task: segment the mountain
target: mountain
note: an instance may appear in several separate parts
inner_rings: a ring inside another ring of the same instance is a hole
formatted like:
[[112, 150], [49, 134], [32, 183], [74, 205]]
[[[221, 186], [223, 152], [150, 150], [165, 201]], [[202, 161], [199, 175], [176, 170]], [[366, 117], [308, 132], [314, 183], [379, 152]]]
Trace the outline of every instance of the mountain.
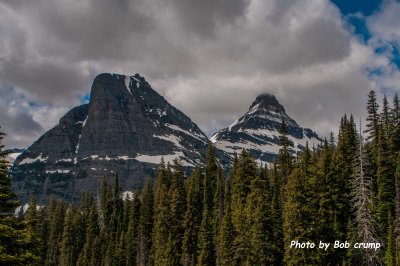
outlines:
[[301, 127], [290, 117], [286, 113], [284, 108], [272, 94], [262, 94], [257, 97], [248, 110], [243, 116], [233, 122], [230, 126], [219, 131], [213, 134], [211, 140], [217, 148], [223, 151], [232, 158], [235, 153], [240, 153], [242, 149], [250, 150], [256, 160], [265, 163], [271, 163], [276, 157], [279, 150], [279, 143], [280, 129], [283, 118], [288, 127], [288, 138], [293, 144], [293, 153], [303, 150], [307, 142], [310, 147], [318, 144], [321, 140], [316, 133], [310, 129]]
[[157, 166], [163, 157], [165, 161], [171, 161], [176, 158], [180, 159], [185, 167], [190, 168], [204, 160], [208, 138], [191, 119], [167, 102], [162, 96], [152, 89], [149, 83], [138, 74], [131, 76], [105, 73], [97, 76], [94, 81], [91, 88], [90, 102], [74, 108], [61, 118], [56, 126], [43, 135], [16, 159], [11, 170], [14, 180], [13, 186], [21, 201], [26, 202], [31, 193], [35, 193], [39, 202], [47, 202], [50, 194], [54, 194], [67, 200], [75, 200], [82, 192], [88, 191], [98, 195], [101, 179], [105, 176], [109, 177], [116, 173], [119, 175], [121, 184], [124, 189], [131, 190], [142, 186], [147, 176], [154, 177]]
[[[89, 103], [75, 107], [62, 117], [57, 125], [43, 135], [17, 157], [11, 169], [14, 189], [22, 202], [27, 202], [30, 195], [34, 193], [39, 203], [46, 203], [52, 194], [69, 201], [77, 200], [82, 192], [90, 192], [95, 195], [99, 193], [100, 184], [103, 177], [112, 178], [116, 173], [119, 177], [123, 190], [133, 190], [142, 187], [147, 176], [154, 178], [156, 170], [162, 158], [167, 162], [171, 162], [176, 158], [180, 159], [186, 170], [190, 170], [196, 165], [200, 165], [205, 161], [206, 147], [209, 139], [191, 119], [167, 102], [162, 96], [152, 89], [149, 83], [138, 74], [131, 76], [105, 73], [97, 76], [93, 81]], [[279, 149], [279, 132], [282, 118], [287, 122], [289, 133], [289, 139], [295, 144], [294, 152], [302, 150], [307, 140], [311, 146], [321, 140], [312, 130], [303, 128], [287, 115], [284, 108], [273, 95], [264, 94], [257, 97], [246, 114], [226, 128], [219, 131], [212, 136], [211, 140], [216, 146], [215, 152], [221, 164], [226, 168], [231, 163], [235, 153], [239, 153], [243, 148], [251, 151], [256, 159], [262, 162], [272, 162]]]

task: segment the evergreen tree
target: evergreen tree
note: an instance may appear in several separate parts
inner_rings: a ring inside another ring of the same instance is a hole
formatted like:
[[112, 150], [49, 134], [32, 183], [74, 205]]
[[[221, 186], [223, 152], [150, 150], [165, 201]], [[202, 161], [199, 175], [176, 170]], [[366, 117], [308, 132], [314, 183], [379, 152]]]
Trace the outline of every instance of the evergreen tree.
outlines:
[[224, 209], [224, 214], [219, 235], [219, 242], [218, 246], [219, 254], [219, 261], [220, 265], [226, 266], [235, 265], [234, 257], [234, 253], [232, 247], [235, 236], [235, 233], [232, 221], [232, 212], [230, 203], [227, 203]]
[[[372, 209], [373, 204], [371, 200], [371, 193], [370, 189], [371, 183], [371, 179], [367, 174], [366, 169], [365, 154], [363, 140], [361, 133], [360, 132], [359, 149], [355, 162], [355, 169], [352, 184], [352, 198], [354, 214], [354, 221], [356, 232], [356, 242], [367, 243], [377, 243], [376, 232], [371, 207]], [[356, 256], [358, 264], [369, 265], [376, 265], [379, 258], [377, 252], [373, 249], [360, 249], [356, 251], [360, 254], [355, 254], [352, 256]]]
[[256, 164], [251, 155], [251, 154], [243, 150], [238, 159], [237, 169], [232, 171], [236, 172], [232, 177], [232, 194], [231, 198], [232, 206], [232, 220], [235, 232], [235, 238], [232, 247], [234, 256], [235, 264], [241, 265], [246, 263], [250, 252], [249, 225], [246, 215], [245, 210], [247, 197], [251, 191], [251, 181], [255, 179], [257, 170], [256, 168]]
[[288, 130], [287, 125], [283, 117], [282, 118], [280, 132], [279, 143], [280, 147], [277, 159], [277, 163], [280, 175], [281, 175], [282, 184], [286, 183], [287, 176], [289, 175], [292, 168], [292, 161], [293, 161], [291, 148], [294, 144], [287, 138]]
[[388, 137], [390, 133], [391, 127], [391, 123], [392, 121], [391, 116], [391, 112], [390, 108], [386, 95], [384, 95], [382, 108], [381, 121], [382, 127], [384, 131], [387, 135], [386, 136]]
[[367, 108], [368, 116], [366, 120], [367, 120], [366, 129], [364, 132], [368, 134], [367, 139], [368, 140], [378, 139], [379, 121], [379, 116], [378, 112], [379, 106], [377, 102], [376, 94], [374, 90], [371, 90], [368, 95], [368, 99]]
[[300, 240], [304, 242], [307, 241], [306, 228], [303, 227], [308, 226], [304, 220], [303, 208], [307, 205], [307, 200], [305, 196], [306, 182], [306, 177], [304, 171], [300, 168], [295, 168], [291, 174], [289, 175], [287, 184], [285, 188], [285, 199], [283, 207], [283, 219], [284, 245], [284, 263], [287, 265], [307, 265], [308, 261], [306, 259], [305, 249], [290, 248], [291, 241]]
[[271, 222], [272, 232], [271, 241], [274, 245], [270, 249], [274, 251], [274, 257], [276, 258], [277, 264], [282, 264], [283, 256], [282, 252], [284, 243], [283, 240], [283, 215], [282, 211], [283, 207], [283, 194], [284, 188], [281, 182], [281, 179], [277, 171], [276, 161], [271, 169], [271, 173], [269, 176], [270, 182], [270, 194], [271, 202], [270, 206], [271, 210]]
[[197, 246], [199, 226], [201, 219], [202, 210], [202, 206], [201, 202], [203, 198], [203, 193], [201, 182], [204, 178], [199, 167], [196, 166], [188, 180], [187, 191], [187, 199], [186, 197], [187, 206], [184, 218], [184, 234], [182, 246], [182, 265], [189, 266], [193, 266], [197, 264]]
[[212, 212], [213, 220], [213, 238], [214, 238], [213, 242], [215, 243], [216, 241], [215, 239], [218, 234], [222, 222], [224, 203], [224, 193], [225, 185], [222, 167], [218, 166], [216, 180], [214, 191], [213, 208], [213, 214]]
[[[347, 234], [347, 222], [351, 214], [351, 206], [350, 202], [351, 196], [351, 182], [354, 175], [354, 160], [356, 157], [358, 145], [358, 138], [353, 117], [351, 116], [349, 120], [346, 115], [342, 118], [339, 133], [338, 143], [333, 155], [334, 173], [332, 176], [332, 182], [329, 183], [332, 185], [332, 190], [331, 194], [334, 201], [333, 204], [334, 207], [333, 212], [333, 227], [335, 239], [345, 239]], [[344, 250], [338, 249], [337, 248], [335, 256], [337, 258], [342, 258], [345, 254]]]
[[139, 265], [151, 265], [151, 259], [152, 261], [151, 252], [151, 248], [152, 244], [151, 239], [153, 228], [153, 205], [154, 197], [153, 186], [151, 182], [150, 178], [148, 178], [144, 187], [143, 191], [141, 195], [141, 199], [142, 199], [140, 211], [139, 230]]
[[0, 264], [7, 265], [22, 265], [27, 261], [34, 261], [34, 258], [30, 252], [24, 249], [27, 241], [21, 234], [23, 229], [13, 214], [15, 209], [19, 203], [16, 195], [12, 190], [12, 180], [8, 173], [8, 163], [5, 158], [8, 153], [3, 150], [4, 145], [2, 145], [2, 141], [5, 135], [4, 133], [0, 132]]
[[162, 160], [159, 167], [155, 187], [154, 212], [154, 227], [152, 241], [153, 244], [152, 249], [153, 249], [152, 253], [154, 257], [154, 265], [167, 265], [166, 250], [169, 237], [169, 232], [171, 229], [171, 219], [172, 215], [170, 209], [170, 196], [168, 192], [170, 185], [170, 178], [172, 174], [168, 163], [166, 168]]
[[397, 265], [400, 265], [400, 152], [398, 156], [397, 162], [396, 177], [395, 175], [396, 181], [395, 183], [396, 187], [396, 205], [395, 226], [394, 230], [395, 232], [396, 260]]
[[199, 230], [198, 243], [198, 248], [199, 252], [198, 261], [198, 265], [215, 265], [216, 261], [216, 254], [215, 239], [217, 228], [220, 222], [220, 213], [222, 205], [223, 188], [222, 175], [216, 160], [212, 144], [208, 142], [207, 159], [203, 184], [203, 200], [202, 207], [203, 207], [201, 223]]
[[[398, 97], [398, 94], [395, 94], [393, 101], [393, 107], [391, 111], [391, 128], [390, 137], [391, 147], [391, 151], [393, 155], [394, 156], [397, 156], [397, 152], [400, 151], [400, 101]], [[393, 159], [395, 160], [397, 158], [396, 157]]]
[[133, 266], [137, 265], [138, 250], [139, 242], [139, 224], [141, 204], [139, 197], [135, 194], [132, 201], [130, 214], [127, 234], [126, 239], [126, 260], [128, 266]]
[[175, 159], [174, 162], [171, 186], [169, 191], [170, 203], [170, 226], [168, 241], [166, 251], [167, 265], [174, 265], [179, 264], [181, 260], [182, 248], [182, 242], [184, 231], [183, 224], [186, 205], [185, 199], [186, 199], [184, 184], [185, 178], [182, 165], [179, 161]]
[[213, 232], [210, 214], [208, 212], [208, 208], [205, 206], [203, 210], [202, 220], [199, 231], [198, 248], [199, 255], [198, 258], [198, 265], [211, 266], [216, 264], [216, 260], [214, 247], [213, 236]]
[[41, 233], [42, 225], [40, 221], [39, 216], [37, 209], [36, 200], [33, 194], [30, 201], [29, 206], [25, 214], [24, 219], [25, 228], [24, 232], [28, 238], [30, 243], [30, 248], [29, 246], [30, 251], [35, 258], [33, 265], [43, 265], [43, 261], [41, 257], [41, 253], [43, 249], [44, 244], [42, 241], [40, 233]]
[[395, 248], [396, 250], [395, 243], [393, 225], [393, 221], [391, 212], [389, 212], [387, 221], [388, 221], [386, 242], [385, 261], [385, 265], [392, 266], [396, 266], [396, 259]]
[[289, 177], [285, 190], [285, 199], [283, 207], [283, 228], [285, 245], [284, 248], [284, 262], [288, 265], [318, 265], [322, 263], [321, 259], [317, 251], [310, 249], [302, 249], [290, 248], [291, 241], [298, 240], [304, 242], [308, 241], [312, 242], [319, 237], [318, 234], [319, 219], [318, 210], [318, 190], [316, 171], [316, 156], [309, 150], [308, 143], [301, 157], [301, 161], [298, 167], [294, 169]]
[[96, 208], [97, 207], [93, 204], [92, 204], [89, 211], [89, 216], [88, 218], [86, 227], [87, 227], [85, 238], [85, 242], [82, 250], [80, 253], [78, 260], [77, 265], [87, 266], [91, 265], [91, 262], [92, 258], [96, 257], [101, 256], [101, 254], [97, 254], [93, 248], [95, 239], [99, 235], [100, 231], [98, 223], [98, 216]]
[[394, 207], [395, 191], [395, 180], [394, 175], [395, 173], [393, 167], [394, 163], [391, 162], [391, 157], [389, 152], [387, 139], [384, 134], [383, 130], [380, 130], [379, 137], [378, 157], [377, 170], [378, 199], [377, 209], [378, 221], [380, 226], [379, 231], [381, 238], [384, 239], [387, 231], [388, 220], [387, 222], [388, 213], [390, 212], [394, 213], [395, 205]]
[[75, 233], [73, 221], [74, 217], [74, 213], [72, 205], [69, 205], [66, 211], [63, 228], [62, 238], [60, 252], [60, 264], [63, 265], [67, 266], [71, 265], [75, 265], [76, 259], [76, 255], [74, 251], [75, 243]]
[[271, 209], [268, 202], [267, 183], [262, 174], [252, 181], [250, 194], [247, 198], [246, 210], [247, 216], [250, 226], [249, 230], [250, 238], [250, 253], [247, 262], [250, 265], [274, 265], [278, 264], [277, 258], [274, 255], [273, 243], [271, 243], [273, 231], [271, 219]]

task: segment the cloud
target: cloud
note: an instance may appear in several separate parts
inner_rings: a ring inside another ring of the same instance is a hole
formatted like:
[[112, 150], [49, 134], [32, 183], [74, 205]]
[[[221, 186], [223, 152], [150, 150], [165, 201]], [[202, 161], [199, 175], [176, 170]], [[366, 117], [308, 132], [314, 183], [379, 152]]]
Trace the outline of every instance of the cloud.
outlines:
[[389, 1], [385, 1], [381, 8], [381, 12], [379, 12], [368, 18], [368, 26], [370, 30], [373, 34], [375, 38], [397, 43], [398, 45], [400, 41], [400, 30], [398, 26], [398, 16], [400, 12], [400, 4], [398, 1], [390, 0]]
[[27, 100], [21, 92], [13, 88], [0, 84], [0, 121], [1, 131], [7, 134], [3, 144], [7, 147], [16, 147], [25, 148], [27, 147], [46, 130], [54, 126], [60, 118], [68, 109], [64, 108], [51, 106], [39, 106]]
[[[306, 0], [233, 0], [202, 1], [192, 0], [142, 0], [128, 1], [60, 0], [54, 1], [34, 0], [28, 1], [0, 1], [0, 75], [1, 91], [6, 87], [18, 92], [20, 109], [31, 118], [26, 127], [35, 128], [31, 133], [31, 141], [53, 125], [61, 115], [62, 111], [79, 104], [89, 91], [91, 83], [95, 75], [102, 72], [111, 72], [131, 74], [138, 72], [144, 76], [155, 89], [194, 120], [208, 134], [229, 125], [231, 121], [245, 112], [258, 94], [268, 92], [275, 93], [290, 115], [302, 125], [315, 129], [323, 135], [336, 130], [342, 114], [351, 112], [358, 116], [364, 114], [367, 90], [385, 85], [397, 90], [398, 70], [390, 65], [390, 54], [375, 54], [373, 43], [363, 44], [354, 36], [337, 8], [327, 0], [310, 1]], [[388, 24], [395, 31], [394, 21], [390, 12], [383, 9], [368, 24], [374, 34], [386, 39], [394, 34], [383, 31]], [[373, 76], [365, 69], [384, 69], [385, 76]], [[29, 135], [9, 123], [15, 135]], [[8, 115], [5, 121], [13, 121], [12, 116]], [[34, 108], [25, 102], [35, 102]], [[14, 139], [13, 144], [17, 145], [19, 140]], [[24, 139], [21, 143], [30, 143]]]

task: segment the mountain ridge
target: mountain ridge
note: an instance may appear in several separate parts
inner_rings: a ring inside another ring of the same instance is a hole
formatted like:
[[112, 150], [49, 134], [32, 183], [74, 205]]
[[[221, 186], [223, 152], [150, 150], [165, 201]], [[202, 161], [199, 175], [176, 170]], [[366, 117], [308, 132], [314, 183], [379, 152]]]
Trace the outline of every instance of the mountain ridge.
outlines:
[[[170, 104], [165, 98], [155, 91], [145, 79], [138, 74], [131, 76], [107, 73], [96, 75], [92, 85], [89, 103], [74, 107], [59, 119], [59, 123], [44, 134], [19, 156], [17, 157], [11, 170], [14, 179], [13, 186], [22, 202], [26, 202], [31, 193], [35, 193], [39, 202], [46, 202], [51, 194], [72, 201], [78, 198], [80, 193], [88, 191], [94, 194], [98, 193], [101, 179], [118, 173], [122, 187], [126, 190], [133, 190], [142, 187], [147, 176], [155, 177], [156, 169], [162, 158], [167, 162], [171, 162], [177, 157], [188, 172], [197, 165], [202, 165], [205, 160], [206, 147], [210, 140], [198, 126], [185, 114]], [[253, 153], [254, 157], [262, 162], [272, 162], [276, 155], [278, 147], [275, 139], [278, 135], [277, 128], [280, 124], [277, 114], [285, 117], [292, 137], [302, 137], [308, 133], [311, 140], [316, 134], [310, 130], [301, 128], [293, 119], [286, 115], [284, 108], [273, 95], [265, 93], [258, 96], [244, 116], [226, 128], [215, 133], [211, 139], [216, 148], [215, 152], [220, 163], [226, 167], [232, 163], [235, 153], [240, 153], [241, 149], [247, 148]], [[260, 134], [249, 134], [250, 130], [265, 130]], [[271, 144], [269, 153], [263, 150], [267, 143]], [[233, 139], [237, 144], [229, 143]]]

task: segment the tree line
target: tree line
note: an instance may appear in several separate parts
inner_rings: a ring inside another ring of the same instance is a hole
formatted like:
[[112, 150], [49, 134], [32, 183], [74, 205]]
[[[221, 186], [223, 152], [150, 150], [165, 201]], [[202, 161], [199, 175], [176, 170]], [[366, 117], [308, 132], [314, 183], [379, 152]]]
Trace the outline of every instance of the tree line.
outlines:
[[[234, 159], [229, 171], [224, 170], [215, 156], [213, 146], [209, 143], [205, 166], [196, 166], [190, 175], [185, 175], [183, 165], [176, 159], [172, 164], [160, 162], [155, 181], [148, 179], [142, 190], [134, 192], [133, 197], [123, 199], [118, 176], [111, 185], [104, 178], [99, 195], [83, 194], [79, 203], [69, 203], [53, 198], [47, 206], [38, 208], [33, 195], [28, 209], [23, 217], [14, 217], [14, 210], [18, 203], [16, 196], [11, 189], [11, 183], [4, 151], [0, 153], [0, 242], [0, 265], [208, 265], [400, 265], [400, 104], [397, 94], [390, 105], [384, 96], [381, 109], [378, 105], [375, 92], [371, 91], [368, 95], [366, 129], [363, 135], [353, 116], [344, 115], [341, 120], [338, 137], [323, 140], [317, 147], [306, 146], [302, 153], [294, 154], [286, 123], [282, 121], [279, 153], [275, 162], [269, 165], [258, 165], [248, 151], [244, 150]], [[332, 244], [327, 250], [316, 248], [294, 248], [289, 245], [295, 240], [302, 242], [324, 242]], [[354, 248], [352, 243], [381, 243], [379, 250]], [[349, 248], [332, 248], [335, 241], [350, 242]]]

